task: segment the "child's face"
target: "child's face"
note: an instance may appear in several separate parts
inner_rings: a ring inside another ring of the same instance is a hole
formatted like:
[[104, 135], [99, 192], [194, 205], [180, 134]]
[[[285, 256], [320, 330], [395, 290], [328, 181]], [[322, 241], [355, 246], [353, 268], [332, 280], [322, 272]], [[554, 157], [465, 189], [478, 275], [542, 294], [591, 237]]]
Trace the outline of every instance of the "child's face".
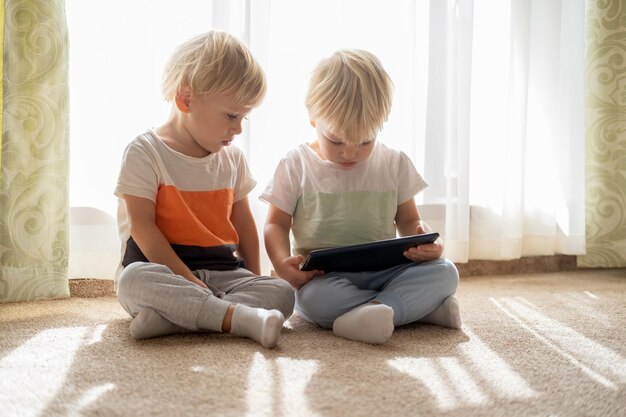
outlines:
[[368, 159], [372, 152], [374, 146], [375, 138], [366, 140], [359, 144], [349, 144], [343, 139], [332, 133], [333, 130], [330, 124], [323, 120], [315, 121], [315, 126], [317, 134], [318, 153], [322, 159], [335, 163], [345, 169], [351, 169], [357, 164]]
[[235, 136], [242, 132], [242, 121], [251, 110], [251, 106], [244, 106], [236, 102], [233, 95], [223, 94], [215, 94], [211, 95], [191, 95], [188, 112], [185, 118], [185, 127], [190, 135], [194, 145], [207, 152], [214, 153], [218, 152], [233, 141]]

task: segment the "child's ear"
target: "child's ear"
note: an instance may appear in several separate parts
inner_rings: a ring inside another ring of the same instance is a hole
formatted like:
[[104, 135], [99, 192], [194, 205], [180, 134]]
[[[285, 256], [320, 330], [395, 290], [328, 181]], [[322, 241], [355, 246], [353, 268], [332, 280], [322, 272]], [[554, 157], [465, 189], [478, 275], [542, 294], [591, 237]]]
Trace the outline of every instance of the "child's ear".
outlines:
[[191, 97], [191, 92], [189, 88], [184, 88], [176, 94], [175, 101], [177, 107], [181, 112], [185, 113], [189, 112], [190, 101]]
[[313, 128], [317, 127], [316, 126], [316, 121], [312, 119], [310, 119], [310, 123]]

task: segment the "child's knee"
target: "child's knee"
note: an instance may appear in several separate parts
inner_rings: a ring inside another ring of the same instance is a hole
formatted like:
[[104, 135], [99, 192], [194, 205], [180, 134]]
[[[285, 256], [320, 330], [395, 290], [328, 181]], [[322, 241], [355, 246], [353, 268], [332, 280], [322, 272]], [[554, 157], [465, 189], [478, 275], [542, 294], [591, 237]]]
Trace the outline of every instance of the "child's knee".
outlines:
[[118, 278], [117, 289], [118, 299], [121, 295], [123, 296], [128, 293], [132, 293], [136, 291], [136, 287], [140, 286], [143, 281], [151, 279], [150, 275], [155, 272], [162, 272], [169, 271], [169, 268], [162, 265], [145, 262], [134, 262], [125, 267]]
[[296, 291], [295, 296], [298, 307], [303, 309], [307, 311], [314, 310], [316, 305], [319, 305], [320, 298], [319, 297], [319, 293], [314, 282], [315, 281], [310, 281]]
[[118, 296], [121, 294], [125, 294], [131, 285], [137, 275], [138, 277], [141, 266], [138, 264], [146, 264], [143, 262], [135, 262], [126, 266], [122, 271], [119, 276], [117, 286], [117, 292]]
[[300, 310], [311, 320], [324, 327], [332, 327], [332, 323], [337, 316], [336, 308], [339, 303], [335, 298], [332, 293], [328, 292], [326, 286], [316, 285], [315, 280], [298, 289], [296, 293], [296, 302], [298, 310]]
[[140, 291], [140, 285], [138, 281], [141, 280], [143, 273], [145, 262], [135, 262], [125, 267], [118, 279], [116, 291], [116, 297], [121, 306], [132, 316], [136, 315], [137, 309], [135, 303], [136, 296]]
[[459, 282], [459, 274], [457, 269], [454, 263], [449, 260], [444, 258], [445, 259], [441, 259], [440, 272], [440, 278], [449, 296], [457, 290]]
[[292, 315], [294, 310], [295, 298], [294, 290], [288, 282], [282, 279], [276, 278], [275, 286], [277, 298], [276, 305], [275, 309], [279, 310], [283, 314], [286, 319]]
[[119, 283], [121, 284], [127, 282], [131, 279], [139, 274], [141, 270], [145, 268], [148, 263], [144, 262], [133, 262], [125, 267], [121, 272], [119, 278]]

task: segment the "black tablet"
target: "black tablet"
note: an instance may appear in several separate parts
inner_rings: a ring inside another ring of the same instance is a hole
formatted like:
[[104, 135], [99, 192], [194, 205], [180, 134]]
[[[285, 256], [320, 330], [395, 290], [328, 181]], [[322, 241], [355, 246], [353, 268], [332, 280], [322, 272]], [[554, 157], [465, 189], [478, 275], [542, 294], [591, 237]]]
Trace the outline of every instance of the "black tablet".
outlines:
[[439, 237], [439, 233], [429, 233], [389, 239], [354, 245], [315, 250], [311, 251], [301, 267], [302, 271], [315, 270], [321, 270], [327, 273], [335, 271], [358, 272], [383, 270], [401, 264], [413, 262], [402, 254], [408, 248], [428, 243], [432, 243]]

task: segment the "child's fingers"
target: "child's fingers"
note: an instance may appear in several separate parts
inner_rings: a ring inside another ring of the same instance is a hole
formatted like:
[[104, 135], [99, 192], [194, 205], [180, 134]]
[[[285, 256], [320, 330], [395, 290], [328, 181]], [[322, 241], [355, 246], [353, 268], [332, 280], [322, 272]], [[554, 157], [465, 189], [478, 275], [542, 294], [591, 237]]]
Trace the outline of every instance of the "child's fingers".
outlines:
[[441, 254], [441, 249], [440, 245], [434, 244], [424, 244], [413, 248], [409, 248], [409, 249], [403, 253], [406, 257], [414, 261], [423, 261], [438, 258]]
[[439, 246], [433, 243], [428, 243], [430, 244], [424, 244], [409, 248], [409, 249], [406, 250], [410, 253], [416, 254], [425, 253], [433, 251], [437, 251], [439, 248]]
[[419, 224], [416, 228], [416, 234], [423, 234], [428, 233], [422, 224]]
[[420, 251], [425, 251], [434, 250], [438, 249], [439, 245], [435, 243], [426, 243], [416, 247], [417, 250]]
[[312, 271], [298, 271], [295, 276], [293, 281], [290, 281], [293, 287], [297, 290], [310, 281], [321, 275], [323, 275], [323, 271], [314, 270]]
[[300, 263], [302, 262], [304, 258], [300, 255], [295, 255], [287, 258], [283, 261], [286, 263], [293, 266], [299, 267]]
[[314, 271], [306, 271], [306, 274], [307, 282], [321, 275], [323, 275], [323, 272], [316, 270], [312, 270]]

